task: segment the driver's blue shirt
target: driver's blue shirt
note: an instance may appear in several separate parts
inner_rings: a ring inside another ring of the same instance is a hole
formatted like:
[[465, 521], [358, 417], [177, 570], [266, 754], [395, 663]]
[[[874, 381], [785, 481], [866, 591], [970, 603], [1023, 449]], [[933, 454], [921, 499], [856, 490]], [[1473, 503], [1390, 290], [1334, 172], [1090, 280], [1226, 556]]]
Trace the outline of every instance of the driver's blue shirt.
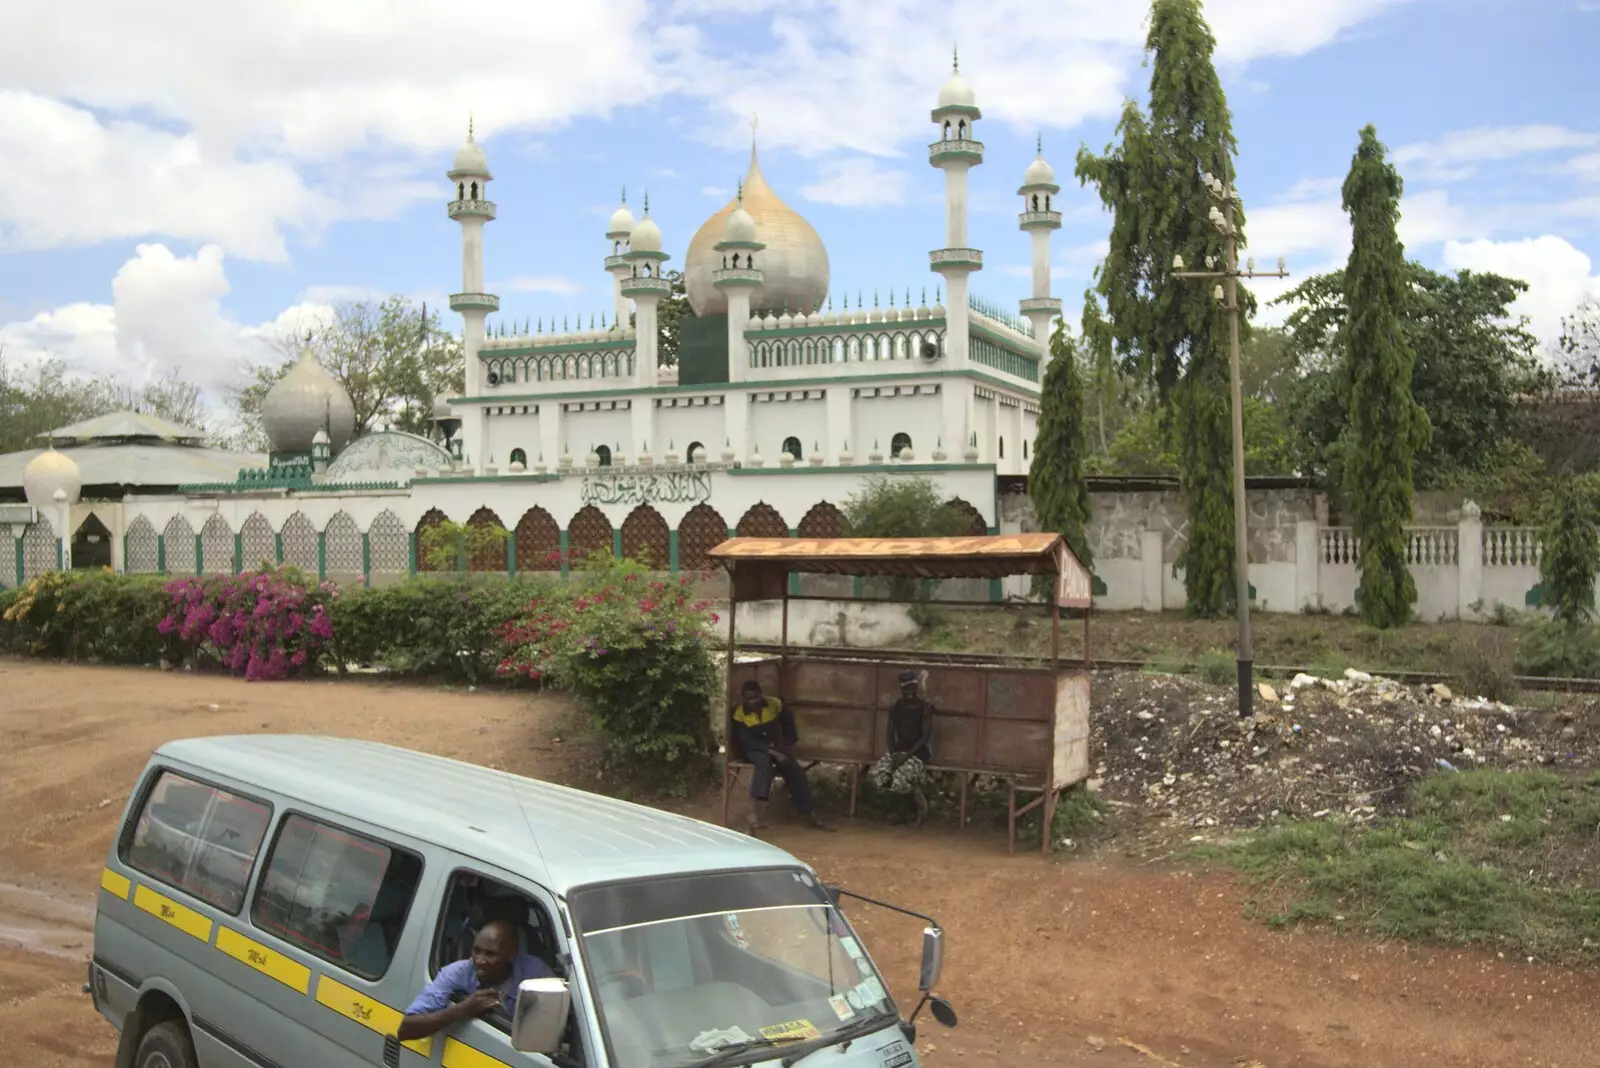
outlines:
[[[477, 991], [479, 984], [473, 962], [469, 959], [447, 964], [407, 1008], [404, 1015], [411, 1016], [437, 1012]], [[519, 954], [513, 961], [510, 975], [500, 988], [502, 995], [502, 1008], [508, 1017], [513, 1014], [517, 995], [521, 982], [528, 979], [553, 977], [553, 972], [540, 958], [527, 954]]]

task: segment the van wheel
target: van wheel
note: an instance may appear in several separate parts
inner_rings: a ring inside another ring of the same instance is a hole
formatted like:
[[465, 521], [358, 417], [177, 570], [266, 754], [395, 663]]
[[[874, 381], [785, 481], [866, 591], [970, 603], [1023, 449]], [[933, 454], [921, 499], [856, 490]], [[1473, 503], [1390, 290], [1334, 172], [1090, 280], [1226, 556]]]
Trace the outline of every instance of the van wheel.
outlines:
[[143, 1036], [134, 1059], [135, 1068], [198, 1068], [191, 1038], [181, 1021], [167, 1020], [152, 1027]]

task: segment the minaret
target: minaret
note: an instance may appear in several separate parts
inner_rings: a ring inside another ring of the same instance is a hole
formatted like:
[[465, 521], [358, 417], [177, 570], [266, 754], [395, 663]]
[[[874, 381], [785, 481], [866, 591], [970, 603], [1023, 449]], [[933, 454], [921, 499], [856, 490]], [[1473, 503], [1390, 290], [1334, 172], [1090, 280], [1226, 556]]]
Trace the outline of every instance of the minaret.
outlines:
[[661, 276], [661, 265], [671, 257], [662, 250], [663, 239], [660, 229], [650, 216], [647, 192], [644, 198], [644, 214], [632, 231], [630, 250], [624, 254], [629, 266], [629, 275], [621, 281], [620, 290], [622, 296], [634, 302], [637, 337], [635, 364], [635, 382], [642, 387], [654, 386], [657, 380], [658, 350], [657, 313], [659, 302], [671, 294], [671, 283]]
[[1023, 199], [1023, 207], [1019, 217], [1019, 227], [1032, 235], [1032, 296], [1019, 302], [1022, 314], [1032, 325], [1042, 361], [1049, 360], [1049, 336], [1052, 320], [1061, 313], [1062, 301], [1050, 295], [1050, 234], [1061, 226], [1061, 214], [1052, 203], [1052, 197], [1060, 192], [1052, 168], [1042, 157], [1042, 136], [1038, 141], [1036, 158], [1028, 167], [1019, 193]]
[[953, 56], [952, 74], [940, 90], [931, 118], [940, 127], [941, 137], [930, 146], [930, 164], [945, 172], [947, 220], [945, 247], [930, 253], [931, 269], [945, 277], [947, 318], [946, 353], [952, 370], [966, 367], [968, 356], [968, 275], [982, 268], [982, 251], [968, 247], [967, 224], [968, 169], [983, 162], [983, 144], [975, 139], [975, 121], [982, 117], [972, 89], [959, 72], [958, 57]]
[[727, 322], [728, 342], [728, 382], [740, 382], [748, 377], [750, 360], [746, 335], [751, 313], [752, 294], [764, 285], [764, 275], [758, 264], [757, 254], [767, 247], [759, 241], [754, 219], [744, 208], [741, 182], [737, 205], [724, 224], [723, 239], [713, 247], [722, 256], [722, 266], [712, 273], [713, 284], [726, 293], [728, 308]]
[[[455, 197], [447, 206], [449, 216], [462, 226], [462, 291], [451, 295], [450, 307], [464, 317], [463, 343], [465, 370], [465, 394], [470, 397], [482, 396], [486, 388], [482, 366], [478, 358], [485, 334], [486, 315], [499, 309], [498, 297], [485, 292], [483, 260], [483, 226], [496, 216], [495, 204], [487, 198], [487, 184], [492, 178], [484, 153], [475, 142], [471, 120], [466, 142], [456, 154], [452, 168], [447, 174], [452, 183]], [[463, 409], [463, 430], [474, 467], [481, 474], [488, 448], [486, 409], [469, 405]]]
[[605, 260], [605, 268], [614, 278], [614, 308], [618, 327], [624, 327], [632, 306], [622, 292], [623, 281], [631, 275], [631, 267], [626, 255], [630, 247], [631, 234], [635, 226], [635, 220], [627, 205], [625, 187], [623, 187], [620, 207], [611, 215], [606, 235], [610, 248]]

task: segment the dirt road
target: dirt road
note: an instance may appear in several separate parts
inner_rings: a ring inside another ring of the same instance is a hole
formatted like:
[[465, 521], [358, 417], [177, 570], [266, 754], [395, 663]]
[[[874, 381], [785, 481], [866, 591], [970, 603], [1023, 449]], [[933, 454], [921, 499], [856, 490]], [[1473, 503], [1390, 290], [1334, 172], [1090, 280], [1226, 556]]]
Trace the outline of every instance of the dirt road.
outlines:
[[[1600, 1047], [1600, 990], [1591, 975], [1500, 959], [1493, 954], [1381, 946], [1317, 934], [1274, 932], [1242, 919], [1243, 892], [1225, 878], [1104, 861], [1006, 857], [1002, 837], [984, 829], [907, 831], [856, 825], [831, 836], [783, 825], [774, 838], [838, 881], [868, 894], [912, 904], [941, 918], [950, 933], [944, 990], [963, 1015], [955, 1032], [924, 1026], [921, 1045], [934, 1068], [959, 1062], [1016, 1066], [1210, 1068], [1258, 1063], [1268, 1068], [1577, 1066]], [[143, 671], [65, 667], [0, 660], [0, 896], [0, 1040], [15, 1063], [103, 1067], [115, 1038], [80, 993], [99, 869], [127, 792], [151, 749], [169, 738], [227, 732], [310, 731], [374, 738], [568, 782], [593, 774], [573, 753], [568, 715], [559, 700], [346, 682], [262, 684]], [[906, 1001], [917, 952], [916, 925], [863, 908], [850, 910]], [[709, 800], [693, 811], [710, 816]]]

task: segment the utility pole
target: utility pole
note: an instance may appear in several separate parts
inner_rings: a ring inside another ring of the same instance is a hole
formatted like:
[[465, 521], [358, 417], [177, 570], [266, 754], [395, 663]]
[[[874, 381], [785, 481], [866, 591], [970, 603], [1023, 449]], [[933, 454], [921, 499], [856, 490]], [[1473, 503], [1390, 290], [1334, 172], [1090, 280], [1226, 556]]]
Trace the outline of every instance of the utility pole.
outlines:
[[1284, 257], [1278, 258], [1276, 271], [1256, 272], [1253, 257], [1241, 271], [1237, 259], [1238, 228], [1233, 219], [1238, 197], [1231, 184], [1206, 172], [1201, 179], [1215, 202], [1207, 216], [1226, 240], [1225, 260], [1219, 271], [1213, 258], [1208, 256], [1205, 271], [1187, 271], [1181, 255], [1173, 256], [1174, 277], [1189, 279], [1222, 279], [1213, 292], [1228, 316], [1229, 326], [1234, 515], [1235, 519], [1235, 574], [1238, 629], [1237, 654], [1238, 708], [1241, 719], [1251, 717], [1254, 692], [1252, 643], [1249, 610], [1249, 574], [1248, 512], [1245, 477], [1245, 452], [1237, 282], [1241, 278], [1288, 277]]

